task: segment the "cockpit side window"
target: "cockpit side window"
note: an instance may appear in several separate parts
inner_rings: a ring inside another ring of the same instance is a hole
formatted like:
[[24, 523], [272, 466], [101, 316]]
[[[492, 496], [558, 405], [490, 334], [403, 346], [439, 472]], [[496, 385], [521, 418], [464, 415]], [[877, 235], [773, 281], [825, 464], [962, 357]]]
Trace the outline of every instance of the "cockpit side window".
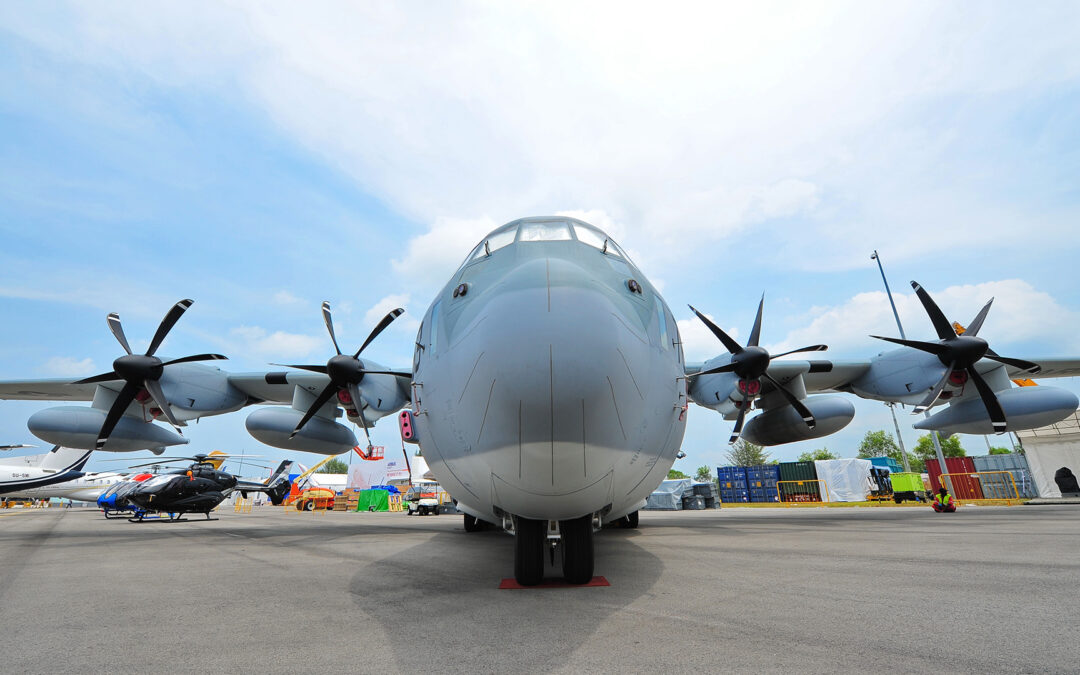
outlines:
[[576, 224], [574, 228], [577, 239], [581, 242], [603, 251], [607, 254], [616, 257], [627, 258], [618, 245], [601, 231], [588, 227]]
[[520, 224], [518, 235], [518, 242], [551, 241], [571, 240], [571, 236], [568, 224], [565, 222], [533, 222]]

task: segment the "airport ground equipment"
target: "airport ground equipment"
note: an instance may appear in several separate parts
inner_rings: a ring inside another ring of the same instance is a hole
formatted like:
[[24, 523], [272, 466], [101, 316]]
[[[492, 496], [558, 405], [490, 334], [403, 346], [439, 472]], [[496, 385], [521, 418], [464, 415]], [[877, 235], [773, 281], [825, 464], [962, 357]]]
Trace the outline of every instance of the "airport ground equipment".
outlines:
[[914, 472], [898, 472], [894, 473], [890, 473], [889, 478], [893, 493], [893, 499], [897, 504], [907, 501], [918, 501], [922, 502], [927, 500], [926, 493], [922, 479], [921, 474]]

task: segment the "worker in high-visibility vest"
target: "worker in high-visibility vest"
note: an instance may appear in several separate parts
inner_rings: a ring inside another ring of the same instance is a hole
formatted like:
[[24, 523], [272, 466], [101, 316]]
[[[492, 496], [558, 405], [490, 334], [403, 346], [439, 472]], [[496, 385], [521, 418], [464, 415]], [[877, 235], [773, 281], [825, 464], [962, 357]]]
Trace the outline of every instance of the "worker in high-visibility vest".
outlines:
[[943, 485], [933, 499], [932, 508], [938, 513], [945, 512], [956, 512], [956, 503]]

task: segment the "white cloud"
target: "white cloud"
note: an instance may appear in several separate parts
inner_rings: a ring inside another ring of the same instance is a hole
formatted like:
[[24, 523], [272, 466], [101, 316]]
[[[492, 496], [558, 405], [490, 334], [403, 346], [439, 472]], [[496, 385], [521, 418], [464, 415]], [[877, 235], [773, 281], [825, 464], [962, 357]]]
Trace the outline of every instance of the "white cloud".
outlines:
[[426, 308], [419, 308], [415, 311], [409, 311], [410, 294], [392, 294], [385, 297], [378, 302], [365, 313], [365, 324], [372, 328], [389, 312], [398, 307], [406, 309], [406, 313], [396, 319], [388, 330], [393, 330], [399, 333], [411, 336], [415, 334], [419, 327], [421, 318]]
[[294, 307], [310, 304], [305, 300], [286, 290], [277, 291], [273, 296], [273, 302], [279, 306]]
[[409, 240], [403, 257], [392, 261], [393, 268], [397, 274], [417, 285], [438, 287], [443, 284], [464, 260], [469, 251], [487, 234], [500, 224], [489, 218], [470, 219], [438, 218], [428, 232]]
[[239, 343], [236, 351], [243, 354], [247, 357], [256, 356], [277, 360], [291, 358], [306, 357], [326, 347], [327, 338], [277, 331], [270, 333], [265, 329], [257, 326], [240, 326], [232, 329], [229, 334], [231, 339]]
[[86, 358], [79, 360], [72, 357], [68, 357], [56, 356], [49, 359], [44, 365], [44, 369], [47, 373], [63, 377], [88, 376], [99, 372], [92, 359]]
[[[698, 317], [694, 316], [688, 319], [677, 320], [679, 334], [682, 340], [685, 360], [689, 362], [697, 362], [704, 361], [726, 352], [725, 347]], [[736, 341], [740, 341], [739, 331], [735, 328], [720, 327]], [[714, 316], [707, 313], [702, 313], [719, 326]]]
[[[485, 228], [516, 217], [570, 209], [600, 211], [629, 226], [621, 244], [673, 259], [679, 247], [707, 245], [774, 220], [797, 217], [801, 223], [771, 248], [776, 264], [847, 265], [849, 247], [870, 229], [886, 229], [893, 256], [915, 257], [930, 241], [1002, 246], [1028, 239], [1030, 228], [1062, 228], [1054, 219], [1003, 209], [970, 184], [995, 173], [982, 158], [972, 167], [957, 159], [956, 140], [971, 126], [966, 119], [909, 120], [905, 114], [940, 103], [1056, 85], [1080, 75], [1080, 51], [1074, 48], [1075, 5], [1042, 8], [966, 7], [927, 3], [898, 6], [838, 3], [821, 6], [700, 4], [657, 13], [651, 5], [601, 2], [584, 7], [505, 3], [441, 7], [377, 4], [328, 7], [254, 3], [189, 7], [82, 5], [71, 29], [11, 11], [4, 18], [10, 29], [65, 56], [183, 86], [199, 85], [246, 96], [291, 136], [403, 214], [432, 225], [394, 266], [401, 274], [426, 275], [447, 272]], [[970, 227], [942, 227], [965, 218], [997, 236], [971, 242]], [[816, 237], [827, 244], [813, 259], [804, 254]], [[993, 124], [990, 112], [963, 110], [977, 120]]]

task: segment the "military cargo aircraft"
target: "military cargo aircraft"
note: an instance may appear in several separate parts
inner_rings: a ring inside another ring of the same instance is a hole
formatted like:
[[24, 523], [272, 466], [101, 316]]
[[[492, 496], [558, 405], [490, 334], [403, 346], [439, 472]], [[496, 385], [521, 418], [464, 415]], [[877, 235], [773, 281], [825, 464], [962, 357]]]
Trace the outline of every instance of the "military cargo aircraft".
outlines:
[[[938, 333], [938, 342], [911, 341], [865, 361], [777, 360], [760, 346], [762, 305], [746, 346], [739, 344], [699, 313], [727, 351], [702, 364], [686, 364], [675, 319], [663, 298], [614, 240], [592, 225], [566, 216], [518, 219], [493, 231], [476, 245], [427, 309], [416, 338], [411, 369], [388, 369], [360, 356], [364, 350], [402, 311], [390, 311], [353, 355], [340, 350], [327, 303], [321, 312], [336, 353], [326, 364], [294, 366], [292, 370], [232, 374], [198, 361], [217, 360], [216, 354], [165, 360], [154, 356], [157, 335], [146, 355], [132, 355], [114, 314], [108, 323], [127, 354], [117, 359], [112, 372], [82, 380], [0, 382], [0, 398], [90, 400], [92, 406], [51, 408], [32, 415], [28, 425], [37, 437], [79, 447], [125, 450], [185, 443], [185, 437], [152, 422], [161, 416], [178, 426], [191, 419], [264, 403], [288, 404], [257, 409], [247, 417], [246, 427], [256, 439], [279, 448], [334, 454], [346, 452], [356, 444], [354, 432], [336, 420], [339, 407], [363, 429], [409, 405], [398, 417], [403, 440], [419, 444], [433, 474], [475, 526], [477, 518], [515, 533], [515, 578], [525, 586], [541, 582], [552, 542], [562, 557], [562, 575], [572, 583], [588, 582], [593, 575], [593, 533], [601, 524], [634, 515], [677, 458], [691, 401], [735, 420], [735, 434], [767, 446], [819, 437], [841, 429], [854, 417], [854, 405], [840, 393], [931, 408], [948, 406], [919, 424], [948, 433], [1030, 428], [1065, 418], [1079, 403], [1071, 392], [1049, 387], [1014, 389], [1009, 378], [1080, 375], [1080, 360], [999, 358], [977, 334], [988, 308], [979, 313], [965, 337], [946, 333], [928, 295], [916, 289]], [[184, 300], [170, 311], [157, 333], [165, 334], [192, 302]], [[794, 351], [823, 351], [822, 344]]]

